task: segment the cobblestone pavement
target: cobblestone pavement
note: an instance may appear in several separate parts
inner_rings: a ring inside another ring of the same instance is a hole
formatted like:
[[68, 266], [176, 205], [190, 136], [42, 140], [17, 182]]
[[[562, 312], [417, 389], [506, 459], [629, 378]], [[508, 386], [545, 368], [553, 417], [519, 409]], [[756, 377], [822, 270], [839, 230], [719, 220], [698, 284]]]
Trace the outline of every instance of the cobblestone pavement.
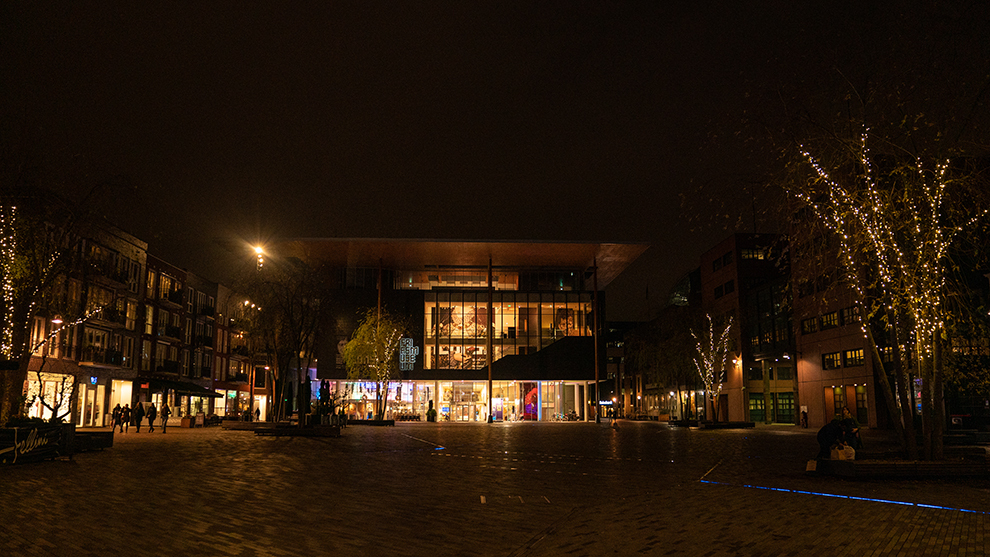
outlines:
[[[805, 462], [817, 452], [814, 431], [782, 426], [744, 430], [701, 431], [645, 422], [620, 422], [618, 429], [592, 423], [400, 424], [392, 428], [351, 426], [337, 439], [255, 437], [251, 432], [205, 429], [117, 435], [112, 449], [76, 455], [73, 459], [0, 468], [0, 555], [13, 557], [41, 555], [298, 556], [342, 555], [371, 556], [467, 555], [494, 556], [551, 555], [580, 556], [617, 555], [985, 555], [990, 522], [990, 478], [950, 481], [851, 481], [805, 474]], [[867, 432], [867, 448], [881, 446], [887, 440]]]

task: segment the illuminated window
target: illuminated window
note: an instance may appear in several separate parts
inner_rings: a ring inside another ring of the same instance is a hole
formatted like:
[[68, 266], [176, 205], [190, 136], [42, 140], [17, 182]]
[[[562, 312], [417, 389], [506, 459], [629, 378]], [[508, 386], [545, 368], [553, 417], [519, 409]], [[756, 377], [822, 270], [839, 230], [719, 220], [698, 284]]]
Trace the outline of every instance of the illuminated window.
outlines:
[[865, 365], [864, 349], [856, 349], [854, 350], [846, 350], [843, 355], [846, 367], [859, 366]]
[[839, 316], [838, 312], [831, 312], [821, 316], [821, 329], [823, 330], [833, 328], [839, 326]]
[[833, 369], [837, 369], [841, 367], [841, 352], [834, 352], [832, 353], [827, 353], [822, 355], [822, 368], [828, 370]]
[[762, 248], [743, 248], [741, 251], [741, 259], [746, 260], [764, 260], [766, 257], [766, 251]]

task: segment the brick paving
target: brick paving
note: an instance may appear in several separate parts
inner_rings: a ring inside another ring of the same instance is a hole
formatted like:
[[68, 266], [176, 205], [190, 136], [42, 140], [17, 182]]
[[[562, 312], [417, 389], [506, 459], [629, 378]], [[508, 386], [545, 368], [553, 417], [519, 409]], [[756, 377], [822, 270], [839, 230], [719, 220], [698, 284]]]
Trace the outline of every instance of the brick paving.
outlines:
[[[362, 555], [592, 556], [607, 555], [985, 555], [990, 521], [990, 479], [854, 481], [805, 474], [804, 463], [818, 451], [813, 431], [781, 426], [743, 430], [699, 431], [645, 422], [620, 422], [618, 429], [589, 423], [441, 424], [401, 423], [394, 428], [348, 427], [341, 438], [274, 438], [215, 428], [117, 435], [113, 449], [76, 455], [73, 459], [0, 468], [0, 555], [182, 555], [279, 556]], [[889, 443], [876, 432], [866, 432], [867, 448]]]

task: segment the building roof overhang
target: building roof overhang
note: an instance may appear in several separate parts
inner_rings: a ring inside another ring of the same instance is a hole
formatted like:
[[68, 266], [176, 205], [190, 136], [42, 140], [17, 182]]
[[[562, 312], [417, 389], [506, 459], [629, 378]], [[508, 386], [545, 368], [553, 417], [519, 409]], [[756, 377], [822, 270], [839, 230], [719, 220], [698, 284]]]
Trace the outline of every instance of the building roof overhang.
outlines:
[[650, 245], [643, 243], [630, 243], [468, 240], [411, 239], [300, 238], [283, 241], [272, 248], [274, 257], [281, 255], [307, 260], [321, 260], [337, 266], [374, 268], [379, 267], [395, 270], [407, 270], [449, 268], [486, 268], [490, 259], [494, 269], [578, 269], [591, 271], [597, 263], [599, 288], [604, 288], [644, 252]]

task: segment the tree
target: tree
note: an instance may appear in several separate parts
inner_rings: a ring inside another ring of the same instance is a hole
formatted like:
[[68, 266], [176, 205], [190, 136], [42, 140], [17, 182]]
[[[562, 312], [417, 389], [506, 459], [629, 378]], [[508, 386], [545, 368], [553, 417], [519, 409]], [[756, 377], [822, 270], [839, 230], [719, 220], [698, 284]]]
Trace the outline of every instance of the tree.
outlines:
[[384, 309], [369, 309], [365, 313], [351, 339], [345, 347], [343, 356], [348, 369], [348, 379], [370, 379], [376, 382], [376, 419], [383, 420], [386, 408], [385, 400], [390, 382], [397, 378], [398, 368], [397, 350], [400, 340], [407, 330], [408, 326], [404, 320], [389, 313]]
[[[828, 168], [806, 149], [801, 154], [813, 170], [810, 180], [793, 185], [792, 194], [824, 224], [841, 263], [842, 283], [850, 287], [860, 309], [862, 329], [880, 372], [876, 375], [896, 428], [910, 457], [915, 452], [912, 411], [909, 402], [908, 354], [912, 356], [915, 372], [922, 382], [921, 409], [925, 458], [942, 459], [942, 436], [945, 423], [943, 386], [949, 315], [951, 252], [959, 237], [971, 232], [990, 210], [985, 203], [986, 181], [968, 167], [966, 159], [933, 160], [894, 146], [881, 157], [870, 152], [868, 130], [864, 130], [857, 149], [832, 152], [832, 164]], [[891, 387], [880, 351], [887, 346], [894, 352], [895, 386]]]
[[300, 415], [299, 426], [305, 426], [304, 416], [308, 411], [311, 398], [309, 371], [316, 361], [317, 349], [322, 331], [332, 320], [332, 291], [333, 283], [331, 269], [323, 264], [312, 265], [295, 258], [279, 258], [270, 256], [267, 264], [254, 267], [243, 280], [243, 289], [251, 298], [246, 304], [247, 327], [268, 359], [269, 384], [273, 387], [272, 415], [279, 419], [285, 418], [291, 411], [291, 393], [287, 392], [290, 378], [295, 374], [298, 386], [296, 407]]
[[[3, 375], [0, 385], [0, 424], [23, 411], [25, 398], [23, 391], [32, 355], [42, 346], [31, 346], [30, 328], [36, 316], [51, 316], [58, 311], [88, 318], [96, 312], [68, 306], [65, 296], [65, 281], [71, 271], [79, 267], [81, 255], [80, 245], [96, 221], [92, 213], [95, 208], [93, 200], [102, 184], [93, 187], [79, 200], [68, 200], [34, 185], [30, 186], [16, 183], [12, 185], [3, 184], [0, 190], [0, 282], [3, 290], [0, 312], [3, 318], [0, 329], [0, 371]], [[50, 337], [46, 337], [42, 344], [47, 343]]]
[[712, 421], [718, 422], [718, 403], [724, 378], [731, 342], [730, 334], [733, 321], [731, 315], [724, 323], [714, 320], [710, 314], [706, 314], [707, 324], [700, 329], [700, 334], [691, 329], [691, 336], [696, 340], [694, 363], [705, 388], [706, 396], [713, 412]]

